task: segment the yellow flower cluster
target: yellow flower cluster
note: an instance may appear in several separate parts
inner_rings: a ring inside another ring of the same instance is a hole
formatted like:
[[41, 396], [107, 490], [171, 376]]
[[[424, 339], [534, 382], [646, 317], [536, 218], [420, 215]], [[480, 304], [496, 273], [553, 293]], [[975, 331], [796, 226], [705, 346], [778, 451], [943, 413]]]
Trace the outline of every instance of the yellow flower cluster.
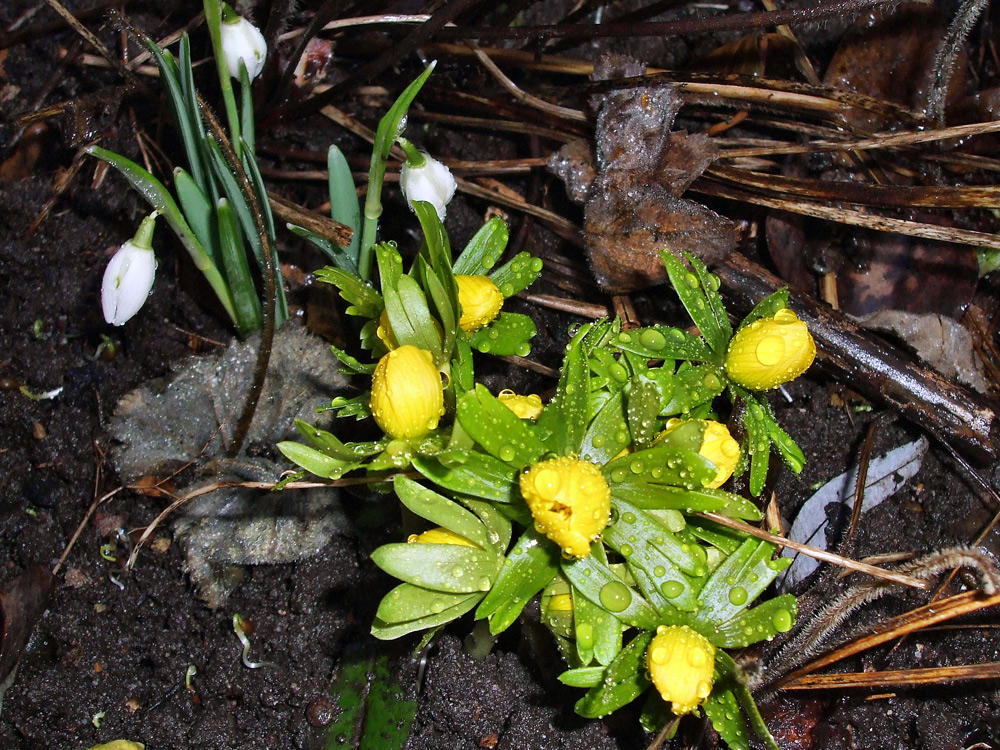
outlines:
[[443, 387], [441, 377], [430, 352], [411, 345], [405, 345], [389, 352], [380, 359], [373, 376], [370, 406], [375, 421], [386, 434], [395, 439], [406, 439], [422, 437], [437, 427], [439, 419], [444, 412]]
[[704, 428], [701, 444], [698, 451], [700, 455], [713, 463], [718, 470], [715, 478], [704, 486], [713, 489], [722, 486], [733, 473], [738, 463], [741, 453], [739, 444], [731, 435], [727, 427], [719, 422], [708, 420], [692, 420], [672, 419], [667, 422], [665, 428], [655, 440], [654, 444], [661, 441], [672, 432], [682, 425], [694, 421], [700, 422]]
[[534, 519], [536, 530], [560, 546], [566, 556], [585, 558], [590, 552], [591, 543], [600, 536], [608, 522], [611, 508], [611, 496], [610, 489], [599, 468], [590, 462], [567, 455], [537, 463], [520, 476], [520, 490]]
[[647, 651], [647, 667], [652, 681], [664, 701], [670, 702], [672, 712], [679, 716], [687, 714], [696, 708], [709, 696], [714, 682], [715, 660], [715, 647], [703, 636], [688, 626], [660, 626]]
[[736, 332], [729, 345], [725, 361], [726, 372], [732, 381], [751, 390], [769, 390], [794, 379], [806, 371], [815, 358], [816, 346], [806, 324], [789, 309], [781, 309], [773, 316], [758, 320]]

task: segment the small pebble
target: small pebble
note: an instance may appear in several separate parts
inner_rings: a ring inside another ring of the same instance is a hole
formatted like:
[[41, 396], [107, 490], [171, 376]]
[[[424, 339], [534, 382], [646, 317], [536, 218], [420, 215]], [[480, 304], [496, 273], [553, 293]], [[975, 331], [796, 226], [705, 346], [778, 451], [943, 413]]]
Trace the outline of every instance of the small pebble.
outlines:
[[331, 723], [333, 716], [333, 705], [329, 698], [321, 697], [310, 702], [306, 710], [307, 718], [310, 724], [316, 727], [326, 727]]

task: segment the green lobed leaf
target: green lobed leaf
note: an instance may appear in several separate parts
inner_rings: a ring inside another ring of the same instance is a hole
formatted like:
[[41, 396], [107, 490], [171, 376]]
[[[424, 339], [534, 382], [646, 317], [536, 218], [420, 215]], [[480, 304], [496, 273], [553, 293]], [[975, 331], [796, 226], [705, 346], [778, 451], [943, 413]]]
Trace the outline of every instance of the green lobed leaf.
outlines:
[[336, 479], [359, 465], [359, 461], [349, 462], [336, 458], [309, 446], [293, 441], [281, 441], [275, 446], [287, 459], [316, 476], [323, 478]]
[[463, 428], [487, 452], [515, 469], [521, 469], [536, 462], [548, 449], [535, 435], [527, 423], [519, 418], [507, 407], [500, 403], [482, 384], [477, 384], [475, 389], [462, 395], [457, 402], [457, 418]]
[[335, 346], [330, 344], [331, 351], [342, 365], [342, 370], [348, 374], [356, 374], [373, 375], [377, 365], [373, 363], [363, 363], [351, 355]]
[[383, 295], [387, 317], [393, 333], [400, 346], [411, 345], [430, 351], [436, 364], [443, 363], [442, 337], [430, 313], [426, 298], [416, 281], [408, 276], [399, 276], [394, 287], [383, 286]]
[[791, 558], [772, 559], [775, 545], [753, 539], [747, 539], [736, 552], [727, 557], [712, 574], [701, 590], [699, 598], [698, 620], [714, 628], [731, 620], [752, 604], [782, 570], [791, 564]]
[[590, 688], [595, 687], [600, 684], [603, 679], [606, 667], [602, 665], [596, 666], [581, 667], [567, 670], [556, 677], [559, 681], [571, 687], [586, 688]]
[[583, 662], [588, 663], [590, 659], [583, 660], [583, 652], [588, 651], [601, 665], [610, 665], [622, 649], [622, 623], [616, 616], [602, 607], [595, 604], [573, 590], [574, 614], [574, 624], [577, 652]]
[[376, 565], [389, 574], [399, 579], [431, 590], [455, 593], [482, 593], [489, 590], [492, 581], [498, 571], [499, 561], [496, 555], [475, 547], [451, 544], [409, 543], [385, 544], [374, 550], [371, 556]]
[[413, 459], [413, 467], [425, 477], [442, 488], [474, 497], [501, 503], [509, 503], [520, 497], [517, 487], [517, 471], [505, 463], [489, 455], [477, 452], [469, 452], [468, 458], [463, 464], [449, 467], [433, 459], [417, 458]]
[[296, 419], [295, 424], [298, 431], [318, 450], [333, 458], [339, 459], [345, 462], [358, 461], [365, 457], [377, 454], [383, 447], [381, 442], [374, 442], [345, 444], [338, 438], [330, 432], [323, 430], [301, 419]]
[[610, 344], [619, 349], [649, 359], [661, 359], [670, 360], [679, 359], [706, 362], [716, 359], [703, 339], [678, 328], [663, 326], [650, 326], [627, 332], [619, 332], [611, 339]]
[[726, 347], [733, 334], [733, 330], [719, 291], [720, 281], [718, 277], [710, 273], [704, 263], [697, 257], [689, 253], [683, 254], [692, 267], [706, 298], [709, 310], [713, 317], [717, 326], [726, 342]]
[[446, 358], [451, 358], [453, 355], [459, 324], [457, 293], [449, 277], [447, 286], [430, 269], [425, 273], [424, 287], [428, 292], [444, 333], [442, 348]]
[[611, 487], [613, 496], [635, 502], [642, 507], [669, 507], [684, 508], [671, 504], [663, 504], [666, 499], [656, 496], [660, 487], [664, 487], [669, 503], [677, 494], [674, 488], [691, 489], [701, 488], [716, 476], [718, 470], [709, 460], [692, 450], [669, 444], [657, 444], [647, 449], [616, 458], [602, 467], [602, 472]]
[[620, 390], [609, 398], [589, 424], [580, 444], [579, 455], [586, 460], [603, 465], [632, 443], [624, 408], [624, 393]]
[[660, 413], [661, 416], [670, 416], [687, 412], [702, 404], [710, 403], [725, 389], [726, 381], [718, 367], [712, 364], [680, 367], [673, 375], [671, 395], [663, 402]]
[[498, 217], [493, 217], [479, 229], [456, 259], [453, 266], [453, 272], [457, 275], [479, 275], [488, 273], [501, 257], [507, 245], [509, 234], [507, 224]]
[[586, 355], [583, 350], [583, 338], [590, 329], [583, 327], [569, 344], [564, 360], [559, 382], [554, 396], [543, 411], [537, 422], [537, 432], [555, 454], [566, 455], [579, 452], [581, 444], [591, 417], [589, 406], [589, 368]]
[[558, 554], [553, 546], [545, 541], [534, 529], [529, 527], [518, 540], [504, 562], [489, 592], [480, 604], [476, 612], [476, 619], [489, 618], [490, 632], [495, 635], [501, 633], [516, 620], [526, 604], [554, 578], [558, 571]]
[[479, 352], [491, 354], [495, 356], [527, 356], [530, 352], [529, 340], [536, 334], [536, 325], [531, 317], [517, 313], [502, 312], [489, 325], [469, 335], [469, 344]]
[[460, 502], [477, 516], [487, 529], [489, 539], [495, 548], [502, 554], [506, 551], [510, 543], [512, 532], [511, 522], [490, 503], [485, 501], [473, 498], [460, 496], [457, 501]]
[[656, 419], [661, 409], [661, 404], [658, 390], [652, 383], [635, 378], [631, 383], [631, 387], [628, 394], [627, 409], [628, 423], [634, 450], [640, 450], [649, 447], [655, 436]]
[[721, 328], [707, 297], [706, 292], [697, 275], [688, 270], [680, 259], [668, 250], [661, 250], [660, 254], [665, 266], [672, 285], [685, 308], [713, 353], [713, 360], [720, 364], [728, 346], [730, 336]]
[[713, 691], [703, 705], [704, 710], [712, 725], [731, 750], [750, 750], [748, 733], [736, 698], [731, 688], [724, 683], [717, 683]]
[[351, 305], [346, 310], [348, 314], [374, 319], [379, 317], [384, 307], [382, 296], [368, 283], [364, 282], [354, 274], [337, 267], [326, 266], [317, 270], [313, 273], [319, 281], [331, 284], [337, 287], [341, 297]]
[[561, 566], [563, 572], [577, 591], [596, 605], [605, 608], [621, 621], [642, 629], [655, 629], [659, 621], [657, 613], [638, 591], [624, 583], [608, 566], [597, 560], [595, 555], [591, 554], [584, 558], [576, 560], [563, 560]]
[[603, 679], [575, 704], [576, 713], [586, 718], [600, 718], [631, 702], [650, 686], [650, 680], [646, 677], [645, 662], [646, 651], [653, 636], [652, 630], [640, 633], [622, 650], [618, 656], [605, 670]]
[[415, 514], [439, 526], [449, 530], [467, 539], [486, 551], [498, 552], [495, 546], [490, 542], [486, 528], [480, 519], [474, 514], [455, 502], [431, 490], [404, 476], [396, 476], [393, 481], [395, 491], [401, 502]]
[[403, 273], [403, 261], [394, 242], [385, 242], [377, 244], [374, 249], [378, 265], [380, 283], [383, 291], [389, 287], [394, 287]]
[[[450, 593], [435, 591], [408, 583], [402, 583], [387, 593], [380, 602], [375, 617], [380, 626], [395, 626], [416, 621], [421, 621], [419, 629], [431, 627], [426, 621], [429, 617], [447, 612], [449, 616], [448, 620], [434, 621], [435, 625], [455, 619], [466, 612], [483, 596], [482, 592], [470, 594], [466, 593]], [[379, 636], [373, 625], [373, 635]]]
[[327, 411], [335, 411], [338, 418], [343, 418], [354, 416], [359, 420], [367, 418], [371, 416], [370, 405], [370, 392], [366, 391], [358, 396], [349, 399], [344, 397], [339, 396], [333, 398], [329, 406], [316, 409], [320, 412]]
[[468, 391], [475, 386], [473, 356], [468, 342], [457, 339], [451, 363], [451, 378], [457, 392]]
[[797, 610], [797, 603], [794, 595], [784, 594], [762, 603], [753, 609], [745, 610], [727, 622], [718, 627], [718, 633], [713, 635], [712, 644], [725, 648], [742, 648], [760, 641], [769, 640], [780, 633], [786, 632], [792, 627]]
[[310, 242], [318, 248], [334, 266], [352, 275], [357, 276], [357, 268], [344, 251], [332, 241], [304, 227], [290, 223], [286, 223], [286, 228], [294, 234]]
[[490, 279], [495, 283], [505, 298], [513, 296], [528, 287], [539, 277], [543, 266], [543, 262], [526, 251], [517, 254], [512, 259], [489, 275]]
[[[696, 577], [702, 577], [706, 571], [706, 556], [703, 548], [697, 544], [687, 544], [654, 516], [645, 512], [639, 507], [616, 497], [613, 502], [618, 513], [616, 521], [608, 526], [604, 533], [604, 542], [630, 561], [636, 556], [636, 563], [651, 573], [662, 562], [656, 553], [645, 549], [650, 546], [667, 558], [666, 568], [677, 567], [682, 571]], [[673, 572], [664, 571], [658, 578], [673, 580]], [[682, 577], [679, 581], [689, 588]]]

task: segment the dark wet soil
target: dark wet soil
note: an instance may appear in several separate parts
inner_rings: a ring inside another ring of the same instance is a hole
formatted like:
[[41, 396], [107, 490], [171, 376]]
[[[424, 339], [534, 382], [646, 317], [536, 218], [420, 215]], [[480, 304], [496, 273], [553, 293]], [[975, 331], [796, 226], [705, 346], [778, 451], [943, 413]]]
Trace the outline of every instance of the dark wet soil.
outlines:
[[[384, 648], [409, 696], [420, 700], [408, 747], [418, 750], [493, 748], [629, 749], [647, 743], [630, 710], [602, 721], [583, 721], [571, 712], [577, 694], [554, 680], [561, 668], [550, 642], [529, 623], [506, 634], [485, 661], [475, 661], [461, 649], [470, 621], [454, 623], [430, 649], [421, 679], [410, 653], [414, 642], [378, 646], [368, 634], [372, 611], [389, 584], [367, 557], [393, 531], [393, 513], [360, 519], [357, 535], [334, 537], [318, 556], [292, 565], [251, 567], [225, 608], [212, 612], [198, 600], [184, 571], [182, 555], [165, 526], [129, 575], [121, 567], [121, 545], [110, 561], [100, 554], [122, 528], [130, 532], [146, 526], [164, 506], [163, 500], [124, 489], [105, 501], [82, 531], [60, 573], [50, 607], [38, 622], [0, 716], [0, 748], [74, 750], [121, 737], [141, 741], [152, 750], [190, 747], [211, 750], [324, 747], [323, 706], [344, 656], [362, 648]], [[40, 228], [29, 231], [53, 192], [55, 178], [74, 161], [71, 128], [58, 118], [48, 123], [34, 168], [0, 186], [0, 586], [33, 564], [54, 565], [94, 500], [119, 487], [102, 458], [107, 446], [103, 425], [118, 398], [180, 359], [229, 339], [229, 332], [164, 229], [156, 239], [160, 267], [153, 293], [140, 315], [120, 329], [104, 325], [98, 303], [101, 275], [111, 252], [130, 236], [146, 208], [116, 175], [94, 186], [95, 163], [87, 160]], [[941, 749], [1000, 745], [1000, 704], [994, 683], [967, 686], [783, 696], [763, 709], [783, 748]], [[935, 446], [918, 475], [896, 496], [863, 518], [856, 554], [933, 550], [972, 539], [997, 510], [981, 499]], [[814, 376], [787, 388], [792, 401], [773, 399], [780, 421], [805, 450], [808, 462], [800, 480], [775, 469], [774, 488], [786, 518], [811, 494], [810, 488], [856, 463], [871, 414], [833, 403], [834, 389]], [[17, 115], [114, 85], [114, 75], [57, 62], [76, 37], [66, 30], [40, 34], [0, 56], [0, 158], [16, 152]], [[1000, 660], [1000, 636], [987, 626], [927, 633], [853, 661], [851, 669], [887, 669]], [[153, 123], [158, 113], [152, 103], [135, 98], [94, 120], [106, 145], [136, 158], [135, 122]], [[570, 317], [542, 314], [533, 358], [556, 367]], [[580, 263], [576, 252], [515, 215], [512, 233], [523, 248]], [[161, 32], [173, 30], [194, 11], [134, 3], [136, 18]], [[448, 216], [458, 247], [481, 219], [485, 203], [458, 202]], [[242, 663], [231, 616], [237, 612], [252, 624], [251, 658], [275, 665], [251, 670]], [[474, 159], [483, 143], [452, 134], [436, 137], [441, 156]], [[915, 431], [898, 422], [879, 430], [873, 447], [876, 455], [916, 437]], [[260, 136], [265, 147], [280, 135], [299, 147], [315, 138], [313, 121]], [[496, 371], [490, 380], [544, 390], [552, 383], [520, 370]], [[640, 311], [681, 323], [658, 292], [639, 300]], [[911, 596], [881, 603], [867, 618], [896, 614], [921, 599]], [[322, 190], [289, 185], [278, 188], [312, 205], [322, 202]], [[4, 29], [33, 2], [9, 0], [0, 9]], [[693, 720], [680, 731], [687, 741], [713, 742]], [[486, 147], [497, 155], [522, 154], [519, 144], [490, 141]], [[105, 335], [115, 343], [115, 356], [96, 356]], [[387, 213], [407, 217], [392, 190]], [[307, 271], [322, 262], [294, 247]], [[562, 294], [549, 271], [542, 291]], [[1000, 543], [995, 532], [986, 543], [995, 554]], [[322, 153], [331, 136], [310, 147]], [[66, 3], [74, 11], [90, 3]]]

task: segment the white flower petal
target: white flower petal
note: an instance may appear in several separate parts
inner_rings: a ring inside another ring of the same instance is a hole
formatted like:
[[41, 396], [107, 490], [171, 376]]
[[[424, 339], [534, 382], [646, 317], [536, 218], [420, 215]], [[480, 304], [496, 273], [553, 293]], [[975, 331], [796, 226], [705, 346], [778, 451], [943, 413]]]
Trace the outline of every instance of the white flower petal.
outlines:
[[440, 220], [444, 222], [446, 206], [454, 195], [457, 184], [448, 167], [424, 152], [425, 163], [415, 168], [405, 161], [400, 174], [400, 187], [412, 211], [414, 201], [426, 201], [434, 206]]
[[102, 308], [106, 322], [118, 326], [122, 325], [134, 316], [142, 306], [149, 295], [155, 277], [156, 261], [153, 251], [137, 247], [130, 241], [123, 244], [109, 263], [105, 271], [102, 284]]
[[243, 61], [247, 69], [249, 80], [253, 80], [262, 72], [267, 56], [267, 47], [262, 33], [253, 24], [241, 17], [237, 23], [222, 23], [220, 29], [224, 57], [231, 77], [239, 79], [239, 62]]

